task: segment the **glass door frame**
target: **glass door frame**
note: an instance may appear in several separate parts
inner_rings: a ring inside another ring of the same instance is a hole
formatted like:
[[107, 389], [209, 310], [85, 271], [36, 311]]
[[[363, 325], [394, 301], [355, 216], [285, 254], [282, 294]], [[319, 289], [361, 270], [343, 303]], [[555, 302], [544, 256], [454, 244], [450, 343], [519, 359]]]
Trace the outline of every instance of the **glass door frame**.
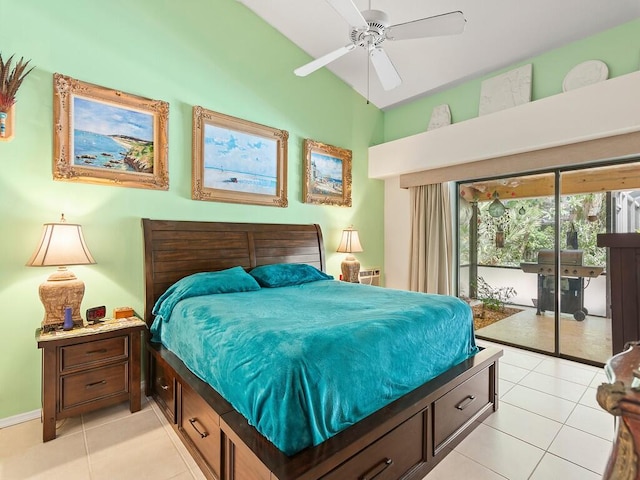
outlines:
[[[454, 204], [455, 210], [454, 222], [455, 228], [455, 238], [456, 253], [454, 261], [455, 273], [453, 277], [455, 281], [454, 290], [456, 297], [460, 294], [460, 196], [460, 185], [468, 183], [511, 178], [515, 176], [525, 176], [543, 174], [554, 174], [554, 247], [555, 251], [554, 258], [555, 271], [560, 273], [561, 251], [561, 218], [562, 174], [566, 172], [635, 163], [640, 161], [640, 157], [635, 156], [630, 158], [614, 159], [601, 162], [552, 168], [534, 171], [530, 171], [497, 176], [468, 179], [454, 182], [455, 186]], [[478, 338], [526, 350], [597, 366], [602, 366], [603, 363], [588, 359], [581, 358], [561, 353], [560, 348], [561, 333], [560, 324], [561, 302], [561, 275], [554, 275], [554, 352], [549, 351], [479, 336]], [[606, 230], [610, 231], [612, 227], [610, 193], [607, 192]], [[610, 295], [607, 287], [607, 300]]]

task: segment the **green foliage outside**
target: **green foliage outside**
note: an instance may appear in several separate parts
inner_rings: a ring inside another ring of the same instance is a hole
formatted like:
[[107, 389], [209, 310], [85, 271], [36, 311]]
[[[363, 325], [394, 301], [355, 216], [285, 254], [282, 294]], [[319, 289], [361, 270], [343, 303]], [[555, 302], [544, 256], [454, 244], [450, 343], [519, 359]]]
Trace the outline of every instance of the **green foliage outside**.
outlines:
[[[555, 244], [555, 203], [552, 197], [503, 200], [508, 211], [501, 217], [496, 219], [487, 213], [490, 202], [479, 202], [478, 229], [478, 265], [519, 266], [521, 262], [536, 262], [538, 251], [542, 249], [553, 249]], [[561, 197], [560, 213], [561, 217], [560, 249], [573, 248], [567, 245], [567, 234], [573, 229], [577, 234], [578, 248], [583, 251], [583, 264], [588, 265], [606, 265], [606, 249], [597, 247], [597, 233], [606, 233], [606, 193], [588, 193]], [[469, 231], [470, 205], [460, 206], [460, 265], [469, 264]], [[496, 234], [499, 230], [504, 232], [504, 242], [502, 247], [496, 246]]]

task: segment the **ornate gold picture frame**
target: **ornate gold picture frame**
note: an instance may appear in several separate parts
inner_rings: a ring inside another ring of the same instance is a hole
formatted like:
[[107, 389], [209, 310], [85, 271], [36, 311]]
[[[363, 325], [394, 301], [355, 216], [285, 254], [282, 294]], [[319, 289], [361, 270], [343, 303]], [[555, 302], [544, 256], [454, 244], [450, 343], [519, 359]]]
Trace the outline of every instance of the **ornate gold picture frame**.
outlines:
[[53, 75], [54, 93], [54, 143], [53, 176], [54, 180], [68, 181], [164, 190], [169, 189], [168, 164], [168, 123], [169, 103], [159, 100], [154, 100], [91, 84], [56, 73]]
[[199, 106], [193, 106], [192, 198], [196, 200], [287, 207], [287, 164], [288, 132], [258, 124], [212, 111]]
[[321, 143], [305, 138], [304, 145], [304, 168], [303, 199], [305, 203], [344, 206], [348, 207], [352, 205], [351, 193], [352, 175], [351, 171], [352, 165], [352, 152], [349, 150]]

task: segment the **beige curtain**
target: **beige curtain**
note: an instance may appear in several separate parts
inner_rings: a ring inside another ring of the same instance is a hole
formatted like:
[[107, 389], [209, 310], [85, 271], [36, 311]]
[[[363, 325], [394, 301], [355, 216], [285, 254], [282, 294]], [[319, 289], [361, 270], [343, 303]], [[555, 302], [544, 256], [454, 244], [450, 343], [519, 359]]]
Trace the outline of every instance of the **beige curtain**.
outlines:
[[452, 242], [451, 209], [448, 183], [425, 185], [410, 188], [412, 221], [411, 226], [410, 275], [410, 290], [429, 293], [450, 294], [451, 288], [452, 264]]

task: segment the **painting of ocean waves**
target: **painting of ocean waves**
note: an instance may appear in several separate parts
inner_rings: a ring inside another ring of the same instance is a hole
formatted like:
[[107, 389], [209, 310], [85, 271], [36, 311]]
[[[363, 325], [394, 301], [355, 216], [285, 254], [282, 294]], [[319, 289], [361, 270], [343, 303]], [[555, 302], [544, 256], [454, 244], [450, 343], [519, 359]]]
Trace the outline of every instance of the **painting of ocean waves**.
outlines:
[[205, 167], [204, 179], [205, 185], [210, 188], [222, 189], [248, 193], [256, 193], [268, 195], [273, 195], [276, 190], [277, 184], [277, 180], [275, 176], [271, 177], [263, 176], [252, 173], [231, 171], [213, 167]]
[[74, 164], [78, 165], [111, 168], [128, 171], [134, 171], [134, 169], [126, 164], [123, 160], [129, 150], [125, 146], [117, 142], [109, 136], [96, 133], [79, 130], [74, 130]]
[[100, 168], [145, 173], [152, 173], [154, 161], [153, 128], [153, 115], [76, 96], [73, 100], [74, 114], [73, 147], [73, 164], [79, 166]]
[[207, 124], [204, 131], [204, 187], [237, 192], [268, 195], [276, 195], [277, 187], [277, 144], [276, 140], [266, 138]]

